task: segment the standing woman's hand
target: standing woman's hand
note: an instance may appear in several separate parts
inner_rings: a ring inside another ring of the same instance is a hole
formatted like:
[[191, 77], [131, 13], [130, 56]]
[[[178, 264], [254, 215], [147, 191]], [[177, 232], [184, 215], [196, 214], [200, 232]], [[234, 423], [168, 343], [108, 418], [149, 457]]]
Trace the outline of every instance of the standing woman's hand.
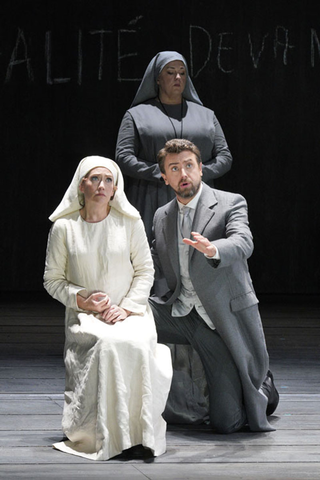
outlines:
[[87, 298], [82, 297], [80, 294], [77, 294], [77, 303], [79, 307], [83, 310], [95, 312], [100, 313], [107, 311], [110, 307], [111, 302], [109, 296], [103, 292], [97, 292], [92, 294]]

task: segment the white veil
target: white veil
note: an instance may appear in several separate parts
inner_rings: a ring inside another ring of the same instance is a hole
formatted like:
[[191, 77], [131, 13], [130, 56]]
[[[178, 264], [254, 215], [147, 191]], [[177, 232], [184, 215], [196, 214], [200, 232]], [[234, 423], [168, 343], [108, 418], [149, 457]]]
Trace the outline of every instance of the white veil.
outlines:
[[99, 156], [88, 156], [81, 160], [77, 168], [70, 185], [64, 195], [62, 200], [54, 212], [50, 215], [49, 219], [53, 222], [59, 218], [71, 213], [75, 212], [81, 209], [80, 196], [79, 186], [83, 177], [92, 169], [98, 167], [105, 167], [113, 174], [114, 183], [117, 187], [114, 197], [108, 204], [125, 215], [134, 218], [140, 218], [140, 214], [129, 202], [124, 192], [124, 183], [122, 174], [120, 168], [113, 160]]

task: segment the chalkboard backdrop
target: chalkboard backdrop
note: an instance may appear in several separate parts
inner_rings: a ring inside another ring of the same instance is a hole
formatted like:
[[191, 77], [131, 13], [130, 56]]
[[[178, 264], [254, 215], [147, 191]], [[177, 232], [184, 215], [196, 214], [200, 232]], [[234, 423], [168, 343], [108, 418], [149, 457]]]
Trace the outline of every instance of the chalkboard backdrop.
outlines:
[[169, 1], [59, 0], [2, 0], [0, 8], [1, 173], [2, 223], [1, 246], [1, 291], [41, 291], [46, 242], [50, 223], [47, 219], [62, 197], [80, 159], [87, 155], [97, 154], [113, 158], [118, 129], [123, 115], [131, 103], [147, 64], [159, 50], [177, 50], [186, 57], [194, 84], [204, 105], [214, 110], [223, 128], [234, 159], [232, 170], [216, 182], [216, 188], [242, 193], [248, 199], [250, 220], [255, 242], [255, 251], [249, 263], [257, 293], [277, 294], [318, 294], [320, 281], [319, 252], [319, 176], [320, 144], [319, 118], [320, 50], [320, 19], [318, 2], [301, 1], [175, 0]]

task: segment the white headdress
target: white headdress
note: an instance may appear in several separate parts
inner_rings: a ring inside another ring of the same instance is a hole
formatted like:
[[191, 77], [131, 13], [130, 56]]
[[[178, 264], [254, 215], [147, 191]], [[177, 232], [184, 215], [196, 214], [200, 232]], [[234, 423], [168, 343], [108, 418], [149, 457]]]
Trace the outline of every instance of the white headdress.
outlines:
[[59, 218], [71, 213], [75, 212], [81, 209], [82, 207], [79, 200], [80, 191], [79, 190], [79, 185], [88, 172], [94, 168], [101, 167], [105, 167], [112, 173], [114, 182], [117, 187], [113, 200], [110, 200], [109, 205], [125, 215], [134, 218], [140, 218], [140, 214], [129, 202], [124, 192], [124, 183], [122, 174], [120, 168], [113, 160], [99, 156], [88, 156], [81, 160], [77, 168], [73, 178], [62, 200], [54, 212], [50, 215], [49, 219], [53, 222]]

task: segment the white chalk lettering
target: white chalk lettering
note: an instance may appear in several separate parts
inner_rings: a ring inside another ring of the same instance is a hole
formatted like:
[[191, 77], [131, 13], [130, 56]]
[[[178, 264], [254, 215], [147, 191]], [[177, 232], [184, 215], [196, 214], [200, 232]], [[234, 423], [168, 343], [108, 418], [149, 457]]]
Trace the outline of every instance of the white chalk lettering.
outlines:
[[142, 79], [140, 78], [123, 78], [121, 72], [121, 64], [122, 60], [129, 57], [138, 56], [138, 52], [134, 52], [126, 54], [121, 54], [121, 38], [122, 34], [129, 34], [136, 33], [136, 30], [131, 30], [121, 29], [119, 30], [118, 31], [118, 76], [117, 80], [120, 82], [125, 81], [139, 81]]
[[[11, 79], [14, 66], [25, 63], [27, 68], [27, 72], [29, 81], [32, 82], [34, 81], [34, 76], [31, 64], [31, 60], [28, 56], [28, 49], [24, 34], [24, 33], [19, 27], [18, 34], [15, 46], [12, 53], [8, 67], [6, 72], [5, 83], [8, 83]], [[23, 48], [24, 58], [18, 60], [18, 50], [21, 42]]]
[[311, 66], [314, 67], [315, 65], [315, 43], [316, 45], [318, 50], [319, 56], [320, 54], [320, 42], [315, 29], [312, 28], [311, 31]]
[[[294, 46], [289, 44], [289, 30], [282, 26], [277, 26], [276, 29], [275, 33], [274, 46], [274, 57], [277, 58], [278, 46], [284, 47], [283, 54], [283, 61], [284, 65], [287, 65], [287, 58], [288, 50], [294, 48]], [[285, 39], [284, 43], [279, 40], [279, 33], [281, 30], [284, 34], [284, 39]]]
[[139, 15], [137, 16], [128, 23], [131, 26], [136, 25], [139, 21], [140, 20], [144, 19], [143, 18], [143, 16], [141, 15]]
[[100, 52], [99, 61], [98, 78], [100, 82], [102, 80], [103, 72], [104, 52], [104, 34], [107, 33], [112, 33], [112, 31], [104, 30], [94, 30], [89, 33], [93, 35], [95, 34], [99, 34], [100, 36]]
[[222, 51], [226, 51], [233, 50], [233, 48], [231, 47], [223, 46], [222, 44], [225, 37], [230, 35], [231, 37], [233, 34], [233, 32], [224, 32], [219, 34], [220, 39], [219, 42], [218, 49], [218, 53], [217, 58], [218, 68], [225, 73], [231, 73], [235, 70], [234, 69], [226, 70], [226, 69], [222, 67], [221, 60], [221, 53]]
[[70, 82], [71, 78], [52, 78], [52, 34], [51, 30], [46, 32], [45, 41], [45, 51], [47, 75], [46, 74], [47, 84], [50, 84], [48, 85], [66, 83]]
[[[209, 32], [200, 26], [190, 25], [189, 30], [189, 36], [190, 58], [190, 71], [192, 78], [196, 78], [209, 62], [212, 49], [212, 40], [210, 35]], [[201, 68], [198, 69], [196, 73], [194, 73], [194, 64], [193, 47], [193, 43], [192, 30], [197, 29], [204, 32], [207, 37], [207, 55], [205, 60]]]
[[259, 63], [263, 50], [264, 52], [265, 45], [265, 41], [269, 34], [268, 33], [264, 35], [262, 40], [261, 47], [257, 55], [255, 57], [253, 50], [254, 50], [253, 45], [253, 44], [250, 33], [248, 33], [248, 37], [250, 48], [250, 56], [251, 56], [254, 68], [258, 68]]
[[[132, 36], [141, 34], [140, 27], [116, 30], [98, 29], [86, 30], [78, 29], [70, 34], [69, 45], [66, 39], [59, 34], [49, 30], [45, 32], [44, 44], [36, 45], [35, 38], [26, 36], [24, 30], [19, 27], [14, 32], [14, 44], [0, 52], [1, 60], [5, 65], [4, 84], [13, 81], [33, 83], [44, 78], [47, 85], [62, 85], [71, 82], [81, 86], [85, 83], [86, 74], [92, 62], [86, 59], [97, 58], [97, 81], [136, 82], [141, 81], [140, 50], [135, 44], [140, 45], [143, 38]], [[190, 76], [195, 79], [201, 77], [206, 69], [211, 76], [213, 68], [229, 75], [239, 70], [239, 62], [248, 62], [254, 70], [261, 68], [261, 64], [267, 65], [269, 71], [273, 68], [272, 63], [277, 61], [277, 71], [280, 64], [285, 68], [289, 62], [297, 61], [304, 55], [310, 62], [308, 66], [314, 70], [320, 67], [320, 31], [309, 27], [298, 35], [302, 45], [291, 43], [292, 31], [277, 24], [267, 33], [260, 33], [247, 32], [240, 36], [234, 32], [213, 33], [199, 25], [189, 24], [188, 29]], [[107, 39], [111, 39], [110, 44], [111, 48], [117, 41], [117, 57], [105, 81], [108, 46]], [[143, 17], [137, 16], [128, 25], [136, 25]], [[70, 76], [59, 76], [60, 69], [66, 69]], [[4, 52], [8, 52], [8, 57], [4, 60]], [[294, 54], [300, 47], [299, 56]], [[41, 55], [44, 46], [46, 55]], [[239, 52], [236, 57], [234, 51]]]

